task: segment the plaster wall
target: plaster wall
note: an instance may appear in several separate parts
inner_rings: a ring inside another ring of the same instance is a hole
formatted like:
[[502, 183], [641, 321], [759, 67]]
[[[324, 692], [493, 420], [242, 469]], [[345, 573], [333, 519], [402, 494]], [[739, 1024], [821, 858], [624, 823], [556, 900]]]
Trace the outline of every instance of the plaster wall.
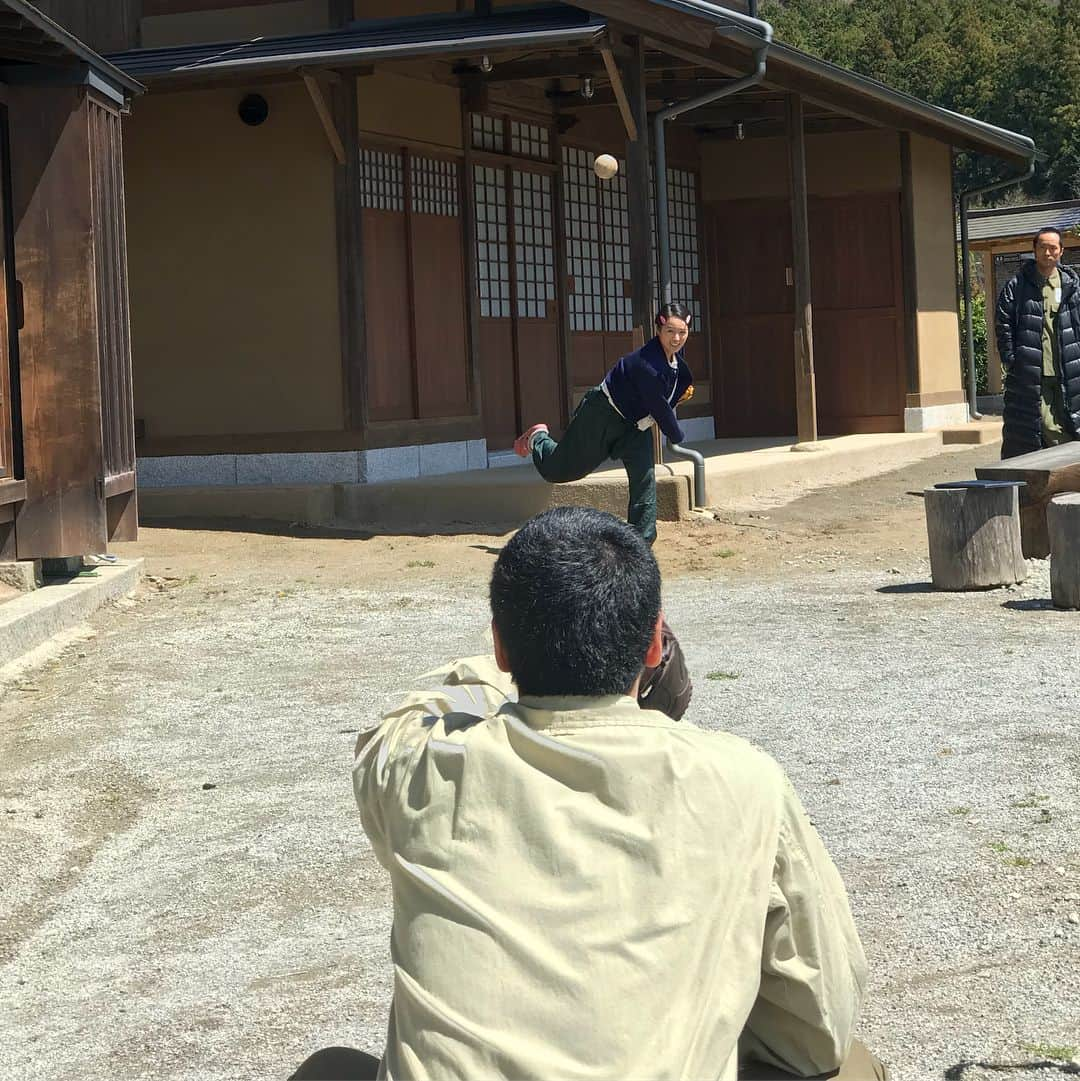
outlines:
[[453, 149], [462, 148], [462, 128], [460, 94], [456, 87], [377, 70], [373, 75], [357, 79], [359, 125], [361, 132], [397, 140], [417, 142]]
[[125, 128], [127, 207], [136, 417], [145, 421], [147, 438], [341, 429], [343, 418], [332, 153], [302, 82], [263, 87], [270, 106], [270, 118], [258, 128], [242, 124], [235, 105], [248, 88], [149, 95], [138, 100]]
[[[808, 135], [806, 139], [807, 186], [810, 195], [831, 195], [899, 189], [901, 183], [898, 133], [875, 130]], [[749, 138], [742, 141], [702, 141], [701, 148], [703, 193], [706, 201], [748, 198], [787, 198], [789, 171], [786, 138]]]
[[[920, 396], [956, 395], [957, 400], [962, 399], [959, 329], [956, 311], [955, 267], [956, 263], [955, 228], [951, 191], [951, 150], [947, 145], [914, 134], [910, 136], [913, 225], [916, 268], [917, 334]], [[928, 404], [945, 404], [937, 401]]]

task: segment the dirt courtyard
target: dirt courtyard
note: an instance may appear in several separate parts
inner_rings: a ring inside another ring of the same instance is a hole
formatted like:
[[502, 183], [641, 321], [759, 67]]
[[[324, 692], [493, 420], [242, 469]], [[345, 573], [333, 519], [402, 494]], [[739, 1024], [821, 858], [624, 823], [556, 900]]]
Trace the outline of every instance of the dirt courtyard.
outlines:
[[[140, 541], [116, 551], [145, 558], [147, 578], [135, 601], [97, 614], [92, 634], [4, 688], [0, 702], [0, 1078], [30, 1079], [236, 1081], [282, 1078], [313, 1048], [339, 1042], [379, 1052], [391, 989], [389, 885], [362, 835], [350, 788], [351, 744], [419, 673], [452, 656], [485, 651], [486, 583], [504, 535], [401, 536], [196, 522], [144, 527]], [[685, 647], [696, 688], [690, 717], [702, 727], [730, 729], [770, 751], [788, 771], [843, 874], [871, 967], [860, 1035], [904, 1081], [945, 1078], [1017, 1080], [1079, 1073], [1080, 1047], [1080, 746], [1075, 683], [1080, 664], [1080, 614], [1053, 610], [1044, 561], [1021, 587], [975, 594], [938, 594], [929, 589], [921, 490], [933, 482], [966, 477], [999, 453], [995, 446], [952, 451], [867, 481], [747, 504], [717, 520], [661, 524], [657, 552], [665, 579], [665, 608]]]

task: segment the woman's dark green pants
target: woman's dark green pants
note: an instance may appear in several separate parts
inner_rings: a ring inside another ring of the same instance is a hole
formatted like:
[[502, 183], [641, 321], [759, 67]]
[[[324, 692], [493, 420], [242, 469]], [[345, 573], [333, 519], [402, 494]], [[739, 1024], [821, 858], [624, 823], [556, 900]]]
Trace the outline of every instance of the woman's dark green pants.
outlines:
[[651, 546], [656, 539], [656, 492], [652, 433], [630, 423], [617, 413], [602, 390], [594, 388], [586, 393], [579, 404], [562, 439], [558, 443], [545, 433], [534, 438], [532, 455], [535, 466], [543, 478], [552, 483], [563, 483], [583, 479], [609, 458], [621, 460], [627, 472], [629, 487], [628, 522]]

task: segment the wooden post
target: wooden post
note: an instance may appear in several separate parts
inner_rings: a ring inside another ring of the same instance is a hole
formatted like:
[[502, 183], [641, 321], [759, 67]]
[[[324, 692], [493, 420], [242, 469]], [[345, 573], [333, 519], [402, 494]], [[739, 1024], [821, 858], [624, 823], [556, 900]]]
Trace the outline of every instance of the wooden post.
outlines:
[[461, 127], [463, 151], [459, 190], [459, 208], [463, 230], [465, 280], [467, 299], [467, 322], [470, 399], [474, 414], [483, 417], [484, 412], [479, 345], [480, 319], [479, 296], [477, 282], [477, 248], [475, 222], [475, 193], [474, 162], [471, 127], [471, 114], [464, 89], [461, 94]]
[[633, 327], [641, 329], [642, 343], [651, 335], [655, 300], [651, 244], [652, 228], [649, 193], [650, 171], [650, 144], [645, 82], [643, 45], [640, 38], [627, 39], [620, 56], [624, 86], [638, 137], [626, 142], [630, 288]]
[[1027, 566], [1021, 549], [1018, 486], [1007, 484], [1001, 486], [962, 488], [929, 488], [924, 493], [925, 509], [932, 577], [936, 589], [953, 591], [987, 589], [1023, 581], [1027, 576]]
[[983, 284], [986, 301], [985, 312], [987, 336], [987, 370], [988, 394], [997, 395], [1002, 394], [1002, 367], [996, 341], [995, 313], [997, 297], [997, 292], [994, 277], [994, 259], [992, 250], [984, 249], [979, 251], [982, 266]]
[[[570, 322], [568, 279], [565, 270], [567, 266], [566, 241], [567, 237], [566, 216], [566, 194], [563, 173], [561, 168], [554, 173], [552, 178], [555, 231], [554, 244], [556, 296], [558, 327], [561, 422], [564, 429], [574, 411], [572, 363], [572, 341]], [[550, 129], [552, 160], [559, 162], [563, 161], [562, 128], [557, 115]]]
[[[360, 430], [366, 428], [368, 406], [364, 282], [360, 169], [358, 87], [355, 72], [345, 71], [331, 88], [331, 107], [335, 130], [339, 133], [344, 153], [344, 164], [334, 165], [334, 179], [338, 260], [338, 283], [344, 426], [346, 430]], [[353, 17], [353, 0], [331, 0], [330, 13], [332, 26], [345, 26]]]
[[90, 136], [90, 101], [81, 87], [8, 87], [6, 93], [11, 122], [10, 156], [14, 265], [24, 300], [22, 327], [18, 334], [26, 499], [19, 509], [15, 528], [18, 559], [68, 557], [103, 551], [108, 540], [104, 488], [104, 444], [95, 245], [107, 242], [94, 231], [93, 176]]
[[795, 306], [794, 359], [797, 415], [797, 436], [800, 443], [811, 443], [817, 441], [817, 422], [812, 320], [812, 310], [803, 112], [801, 96], [789, 93], [785, 100], [785, 113], [788, 142], [793, 253], [793, 277]]
[[920, 363], [918, 329], [918, 293], [917, 250], [915, 234], [913, 184], [910, 139], [910, 133], [903, 130], [900, 134], [901, 188], [901, 224], [902, 284], [904, 304], [904, 327], [906, 374], [906, 392], [909, 404], [918, 404], [910, 400], [920, 393]]
[[1052, 599], [1055, 607], [1069, 609], [1080, 609], [1080, 493], [1073, 492], [1054, 496], [1047, 507], [1047, 519], [1050, 547], [1050, 574]]

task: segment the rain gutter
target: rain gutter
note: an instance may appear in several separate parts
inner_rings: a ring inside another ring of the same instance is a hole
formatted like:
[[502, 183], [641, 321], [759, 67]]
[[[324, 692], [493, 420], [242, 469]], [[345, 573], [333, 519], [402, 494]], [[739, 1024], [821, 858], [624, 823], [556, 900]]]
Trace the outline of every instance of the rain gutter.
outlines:
[[[671, 257], [669, 213], [669, 200], [666, 159], [666, 122], [698, 108], [737, 93], [760, 82], [765, 75], [767, 53], [772, 40], [772, 27], [769, 23], [757, 22], [761, 30], [753, 52], [754, 68], [752, 72], [708, 93], [662, 109], [654, 115], [654, 135], [656, 162], [656, 208], [662, 296], [664, 304], [672, 302]], [[696, 451], [670, 441], [667, 448], [678, 457], [692, 461], [694, 472], [694, 507], [704, 508], [707, 502], [703, 455]], [[718, 34], [725, 34], [727, 27], [717, 27]]]

